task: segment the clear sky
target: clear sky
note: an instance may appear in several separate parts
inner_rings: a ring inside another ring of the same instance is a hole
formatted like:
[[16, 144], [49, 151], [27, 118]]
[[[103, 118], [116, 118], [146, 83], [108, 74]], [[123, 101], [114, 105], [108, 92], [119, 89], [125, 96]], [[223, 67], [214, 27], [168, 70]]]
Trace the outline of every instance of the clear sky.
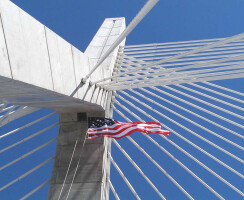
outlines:
[[[180, 41], [228, 37], [244, 32], [244, 1], [242, 0], [169, 0], [161, 0], [156, 6], [145, 18], [128, 37], [126, 41], [127, 45], [137, 44]], [[128, 24], [144, 4], [147, 0], [86, 0], [12, 0], [15, 3], [42, 23], [51, 29], [80, 50], [84, 51], [105, 18], [116, 17], [125, 17]], [[136, 134], [134, 138], [172, 175], [197, 199], [213, 199], [217, 198], [193, 180], [174, 164], [174, 162], [164, 155], [148, 141]], [[181, 192], [171, 183], [156, 169], [124, 138], [120, 143], [149, 175], [151, 179], [168, 199], [185, 199]], [[24, 195], [33, 188], [41, 183], [49, 177], [51, 172], [51, 163], [37, 173], [17, 185], [10, 188], [0, 194], [0, 200], [14, 200]], [[156, 193], [142, 179], [128, 162], [114, 146], [114, 151], [113, 155], [130, 178], [132, 184], [143, 199], [158, 199]], [[241, 199], [241, 197], [235, 193], [229, 193], [229, 190], [222, 183], [214, 184], [216, 179], [211, 177], [194, 163], [185, 158], [176, 150], [156, 136], [152, 136], [157, 140], [174, 154], [183, 159], [184, 162], [200, 173], [202, 172], [202, 178], [206, 178], [214, 187], [228, 199]], [[5, 154], [0, 160], [1, 165], [16, 158], [25, 147], [25, 153], [40, 141], [44, 142], [57, 135], [57, 127], [47, 134], [34, 141], [28, 145], [12, 151], [10, 154]], [[0, 184], [2, 185], [16, 177], [17, 175], [26, 172], [26, 163], [22, 162], [5, 171], [0, 173]], [[133, 197], [115, 170], [112, 167], [112, 181], [121, 199], [133, 199]], [[55, 144], [38, 153], [29, 160], [29, 165], [33, 167], [39, 163], [40, 159], [45, 160], [55, 152]], [[223, 81], [222, 84], [236, 90], [244, 92], [244, 80], [235, 80], [233, 81]], [[34, 200], [45, 199], [47, 195], [48, 188], [47, 186], [29, 198]], [[214, 169], [221, 171], [222, 175], [228, 179], [229, 172], [217, 166], [202, 155], [201, 159], [205, 159], [208, 164], [212, 165]], [[230, 164], [244, 174], [243, 166], [236, 162], [228, 159], [224, 161]], [[1, 148], [18, 140], [16, 136], [0, 142]], [[239, 188], [244, 188], [244, 183], [237, 179], [232, 183]], [[36, 127], [37, 131], [42, 126], [53, 123], [57, 119], [57, 115], [45, 124]], [[51, 111], [44, 110], [39, 113], [29, 116], [38, 118], [38, 117]], [[234, 153], [244, 159], [243, 152], [233, 150]], [[10, 126], [0, 130], [2, 132], [6, 132]], [[225, 159], [223, 155], [217, 152], [218, 157]], [[121, 120], [117, 114], [115, 117]], [[183, 144], [184, 147], [191, 148], [184, 144]], [[208, 151], [214, 151], [212, 148]], [[22, 134], [26, 134], [27, 130]]]

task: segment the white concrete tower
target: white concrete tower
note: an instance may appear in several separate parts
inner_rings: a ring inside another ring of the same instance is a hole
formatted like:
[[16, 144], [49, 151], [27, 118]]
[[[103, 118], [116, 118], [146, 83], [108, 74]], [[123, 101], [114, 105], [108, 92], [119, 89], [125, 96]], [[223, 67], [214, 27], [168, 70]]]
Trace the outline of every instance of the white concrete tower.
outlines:
[[[89, 111], [72, 112], [60, 113], [60, 129], [52, 178], [50, 184], [49, 199], [66, 199], [67, 195], [68, 195], [70, 199], [85, 199], [89, 200], [94, 199], [109, 199], [109, 188], [107, 180], [109, 180], [110, 164], [107, 151], [110, 151], [110, 139], [102, 138], [90, 141], [85, 139], [88, 126], [87, 117], [111, 117], [112, 115], [110, 108], [111, 96], [111, 92], [107, 93], [100, 89], [93, 86], [90, 89], [89, 86], [85, 88], [87, 93], [83, 98], [87, 101], [102, 106], [103, 110], [98, 109], [95, 113], [93, 110]], [[86, 50], [85, 53], [89, 58], [90, 66], [94, 66], [100, 58], [107, 50], [125, 28], [125, 22], [124, 18], [113, 18], [111, 19], [106, 19], [102, 25]], [[101, 67], [92, 75], [91, 80], [94, 81], [102, 77], [107, 77], [112, 75], [114, 65], [117, 54], [118, 48], [103, 62]]]

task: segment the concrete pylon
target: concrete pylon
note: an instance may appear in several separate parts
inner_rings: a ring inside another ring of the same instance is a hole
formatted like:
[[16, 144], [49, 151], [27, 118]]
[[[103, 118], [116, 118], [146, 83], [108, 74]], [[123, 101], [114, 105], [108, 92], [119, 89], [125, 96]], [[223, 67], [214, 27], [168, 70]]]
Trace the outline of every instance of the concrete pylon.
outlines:
[[[109, 180], [110, 164], [108, 157], [108, 151], [110, 151], [111, 141], [107, 138], [101, 138], [94, 140], [86, 140], [85, 138], [88, 126], [87, 121], [88, 117], [111, 117], [112, 115], [110, 108], [111, 93], [105, 97], [105, 104], [102, 105], [104, 110], [99, 112], [67, 113], [60, 114], [60, 130], [58, 138], [58, 143], [52, 177], [50, 183], [50, 187], [48, 199], [52, 200], [61, 199], [66, 199], [67, 195], [69, 195], [69, 199], [74, 199], [95, 200], [102, 199], [104, 200], [109, 198], [109, 188], [107, 180]], [[125, 22], [123, 18], [114, 18], [110, 19], [106, 19], [100, 28], [85, 52], [89, 56], [91, 64], [95, 65], [99, 59], [116, 39], [125, 28]], [[114, 53], [108, 57], [99, 69], [91, 77], [92, 81], [98, 80], [102, 77], [107, 77], [112, 74], [118, 49]], [[85, 99], [94, 103], [97, 103], [101, 101], [103, 96], [100, 89], [94, 87], [86, 92], [93, 94], [94, 95], [87, 95]], [[77, 167], [77, 173], [75, 172]]]
[[[98, 87], [88, 85], [90, 80], [95, 81], [112, 75], [114, 66], [118, 51], [118, 47], [110, 55], [92, 75], [86, 84], [80, 84], [81, 79], [87, 75], [100, 58], [108, 49], [123, 31], [125, 28], [125, 18], [110, 18], [105, 20], [88, 47], [84, 53], [80, 51], [8, 0], [0, 0], [0, 7], [0, 102], [8, 104], [21, 105], [29, 106], [39, 108], [48, 108], [58, 111], [60, 118], [60, 129], [58, 139], [58, 143], [49, 192], [48, 198], [54, 200], [58, 199], [72, 154], [72, 150], [77, 140], [77, 147], [74, 153], [72, 162], [70, 166], [70, 171], [65, 182], [60, 199], [65, 198], [74, 174], [74, 170], [80, 157], [81, 147], [84, 142], [87, 129], [87, 117], [92, 116], [111, 117], [110, 103], [112, 94]], [[101, 138], [90, 141], [86, 141], [82, 151], [81, 161], [69, 195], [69, 199], [108, 199], [108, 193], [109, 189], [107, 183], [109, 176], [110, 163], [107, 158], [107, 152], [110, 148], [110, 140]], [[123, 40], [121, 45], [125, 45]]]

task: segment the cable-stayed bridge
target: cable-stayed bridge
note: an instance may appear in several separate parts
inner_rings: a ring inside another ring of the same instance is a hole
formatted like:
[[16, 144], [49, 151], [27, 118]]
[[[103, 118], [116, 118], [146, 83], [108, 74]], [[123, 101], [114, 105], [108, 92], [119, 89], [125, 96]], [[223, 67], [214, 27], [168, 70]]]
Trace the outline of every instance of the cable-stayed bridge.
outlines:
[[[223, 38], [165, 43], [126, 45], [125, 38], [154, 5], [158, 1], [149, 1], [126, 29], [124, 18], [109, 18], [105, 20], [84, 53], [80, 51], [16, 6], [7, 0], [1, 0], [0, 5], [0, 45], [1, 49], [0, 60], [0, 98], [1, 154], [2, 160], [0, 168], [1, 178], [0, 190], [4, 199], [12, 199], [11, 191], [29, 179], [28, 192], [23, 194], [20, 190], [19, 199], [31, 199], [33, 194], [48, 186], [49, 190], [48, 199], [123, 199], [127, 198], [148, 199], [141, 188], [155, 194], [155, 199], [165, 199], [169, 196], [182, 199], [197, 199], [201, 198], [218, 199], [243, 199], [243, 161], [243, 127], [244, 95], [243, 90], [244, 34]], [[119, 140], [104, 138], [93, 140], [86, 140], [87, 120], [89, 116], [117, 118], [121, 121], [159, 121], [163, 128], [171, 132], [170, 136], [138, 134]], [[38, 177], [39, 171], [47, 169], [53, 167], [51, 177]], [[51, 146], [57, 145], [56, 153], [47, 153]], [[236, 90], [231, 83], [237, 83], [241, 87]], [[15, 166], [22, 166], [20, 170], [13, 171]]]

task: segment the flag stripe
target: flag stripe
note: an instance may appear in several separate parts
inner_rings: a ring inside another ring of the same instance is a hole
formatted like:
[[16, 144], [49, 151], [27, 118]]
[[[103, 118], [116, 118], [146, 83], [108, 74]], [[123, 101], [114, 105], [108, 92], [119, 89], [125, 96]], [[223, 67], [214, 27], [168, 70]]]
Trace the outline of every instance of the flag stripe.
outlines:
[[89, 133], [98, 133], [109, 132], [107, 131], [112, 132], [117, 132], [125, 129], [131, 127], [146, 128], [161, 128], [161, 126], [152, 126], [146, 125], [148, 126], [142, 125], [129, 125], [131, 126], [125, 125], [127, 126], [123, 125], [119, 125], [113, 128], [112, 129], [108, 127], [101, 129], [93, 129], [93, 128], [89, 130]]
[[148, 129], [143, 129], [135, 127], [129, 127], [131, 128], [127, 128], [117, 132], [106, 132], [106, 131], [102, 133], [92, 134], [94, 133], [88, 134], [91, 136], [106, 136], [117, 137], [115, 138], [119, 137], [120, 138], [121, 136], [125, 136], [129, 135], [127, 134], [128, 132], [130, 136], [131, 133], [138, 131], [139, 132], [143, 132], [148, 134], [153, 133], [155, 133], [167, 135], [171, 132], [167, 131], [165, 131], [159, 128], [153, 129], [152, 128]]
[[118, 126], [128, 126], [140, 124], [141, 125], [145, 125], [143, 126], [149, 125], [154, 126], [152, 125], [159, 126], [161, 127], [160, 123], [156, 122], [144, 122], [146, 123], [138, 122], [127, 122], [125, 123], [121, 122], [117, 122], [116, 120], [116, 123], [112, 125], [105, 125], [98, 128], [89, 128], [92, 130], [106, 129], [105, 128], [113, 129]]
[[[171, 133], [169, 132], [159, 131], [155, 131], [153, 132], [149, 131], [145, 132], [141, 130], [134, 130], [136, 129], [132, 130], [126, 133], [118, 135], [115, 135], [103, 134], [99, 136], [105, 136], [117, 139], [120, 139], [126, 136], [128, 136], [132, 134], [133, 133], [138, 131], [139, 132], [143, 132], [147, 134], [154, 134], [152, 133], [157, 134], [161, 134], [167, 136]], [[89, 137], [89, 139], [94, 139], [100, 137], [96, 135], [94, 136]]]
[[106, 130], [94, 131], [89, 131], [90, 134], [101, 134], [109, 132], [115, 134], [119, 134], [127, 129], [133, 128], [142, 129], [140, 130], [146, 129], [150, 130], [151, 129], [161, 129], [162, 131], [161, 127], [139, 127], [136, 125], [137, 126], [123, 127], [123, 126], [116, 130], [108, 130], [104, 129]]

